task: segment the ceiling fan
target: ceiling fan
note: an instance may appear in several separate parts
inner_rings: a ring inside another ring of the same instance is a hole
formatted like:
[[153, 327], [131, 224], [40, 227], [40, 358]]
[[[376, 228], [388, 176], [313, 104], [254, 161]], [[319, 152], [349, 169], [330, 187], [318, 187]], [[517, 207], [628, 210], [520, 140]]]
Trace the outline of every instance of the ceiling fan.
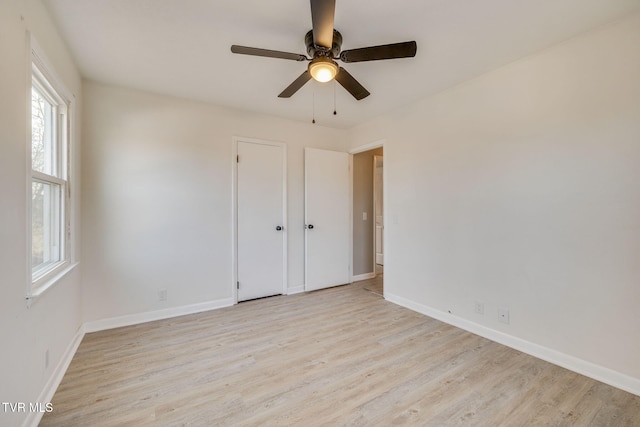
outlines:
[[281, 98], [289, 98], [294, 94], [312, 78], [320, 82], [327, 82], [335, 79], [339, 83], [357, 100], [361, 100], [371, 94], [350, 74], [336, 63], [336, 59], [346, 63], [414, 57], [417, 50], [416, 42], [412, 41], [376, 46], [341, 51], [342, 41], [342, 36], [334, 27], [335, 0], [310, 0], [312, 21], [312, 30], [305, 35], [305, 43], [309, 57], [305, 55], [244, 46], [231, 45], [232, 53], [301, 61], [310, 61], [306, 70], [277, 96]]

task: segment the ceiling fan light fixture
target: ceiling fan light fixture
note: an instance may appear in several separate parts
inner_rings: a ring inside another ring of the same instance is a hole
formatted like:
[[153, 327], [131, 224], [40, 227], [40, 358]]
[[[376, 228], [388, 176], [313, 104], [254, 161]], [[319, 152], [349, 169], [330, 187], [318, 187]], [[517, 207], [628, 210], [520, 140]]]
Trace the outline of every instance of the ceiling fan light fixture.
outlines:
[[339, 67], [337, 63], [331, 59], [327, 57], [318, 57], [311, 61], [308, 67], [309, 72], [316, 81], [324, 83], [333, 80], [339, 71]]

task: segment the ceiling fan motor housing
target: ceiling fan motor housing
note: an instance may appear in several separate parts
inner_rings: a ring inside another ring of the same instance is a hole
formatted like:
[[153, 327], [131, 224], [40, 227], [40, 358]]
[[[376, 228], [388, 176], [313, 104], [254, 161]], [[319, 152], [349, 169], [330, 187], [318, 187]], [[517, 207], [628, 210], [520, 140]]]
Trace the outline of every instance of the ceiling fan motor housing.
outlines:
[[333, 40], [331, 49], [323, 48], [325, 47], [315, 45], [313, 39], [313, 32], [311, 29], [305, 36], [305, 43], [308, 56], [312, 58], [312, 59], [320, 56], [324, 56], [332, 58], [339, 58], [341, 50], [342, 40], [343, 42], [342, 36], [340, 32], [334, 29], [333, 32]]

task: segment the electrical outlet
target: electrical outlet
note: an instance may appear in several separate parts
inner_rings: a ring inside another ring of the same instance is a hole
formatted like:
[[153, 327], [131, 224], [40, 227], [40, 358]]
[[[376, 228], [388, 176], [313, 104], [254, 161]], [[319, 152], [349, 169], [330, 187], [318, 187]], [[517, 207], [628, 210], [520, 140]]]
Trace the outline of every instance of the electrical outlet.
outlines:
[[498, 308], [498, 320], [503, 323], [507, 324], [511, 323], [509, 321], [509, 309], [507, 308]]
[[167, 299], [167, 290], [165, 289], [161, 289], [163, 290], [158, 290], [158, 301], [166, 301]]
[[482, 315], [484, 315], [484, 303], [475, 301], [475, 313]]
[[363, 221], [366, 221], [368, 218], [367, 212], [363, 212], [362, 217]]

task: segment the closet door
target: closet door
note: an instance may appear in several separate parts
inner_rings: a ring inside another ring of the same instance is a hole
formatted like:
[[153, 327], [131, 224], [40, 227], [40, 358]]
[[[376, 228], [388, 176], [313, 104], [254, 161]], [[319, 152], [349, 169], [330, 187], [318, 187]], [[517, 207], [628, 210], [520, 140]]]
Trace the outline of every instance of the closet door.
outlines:
[[284, 293], [286, 289], [285, 277], [286, 267], [285, 194], [285, 147], [281, 144], [263, 142], [251, 142], [239, 140], [237, 146], [237, 300], [241, 301]]
[[349, 153], [307, 148], [305, 154], [305, 290], [309, 291], [349, 283], [351, 276], [350, 266], [351, 224], [350, 219], [351, 203], [350, 157]]

